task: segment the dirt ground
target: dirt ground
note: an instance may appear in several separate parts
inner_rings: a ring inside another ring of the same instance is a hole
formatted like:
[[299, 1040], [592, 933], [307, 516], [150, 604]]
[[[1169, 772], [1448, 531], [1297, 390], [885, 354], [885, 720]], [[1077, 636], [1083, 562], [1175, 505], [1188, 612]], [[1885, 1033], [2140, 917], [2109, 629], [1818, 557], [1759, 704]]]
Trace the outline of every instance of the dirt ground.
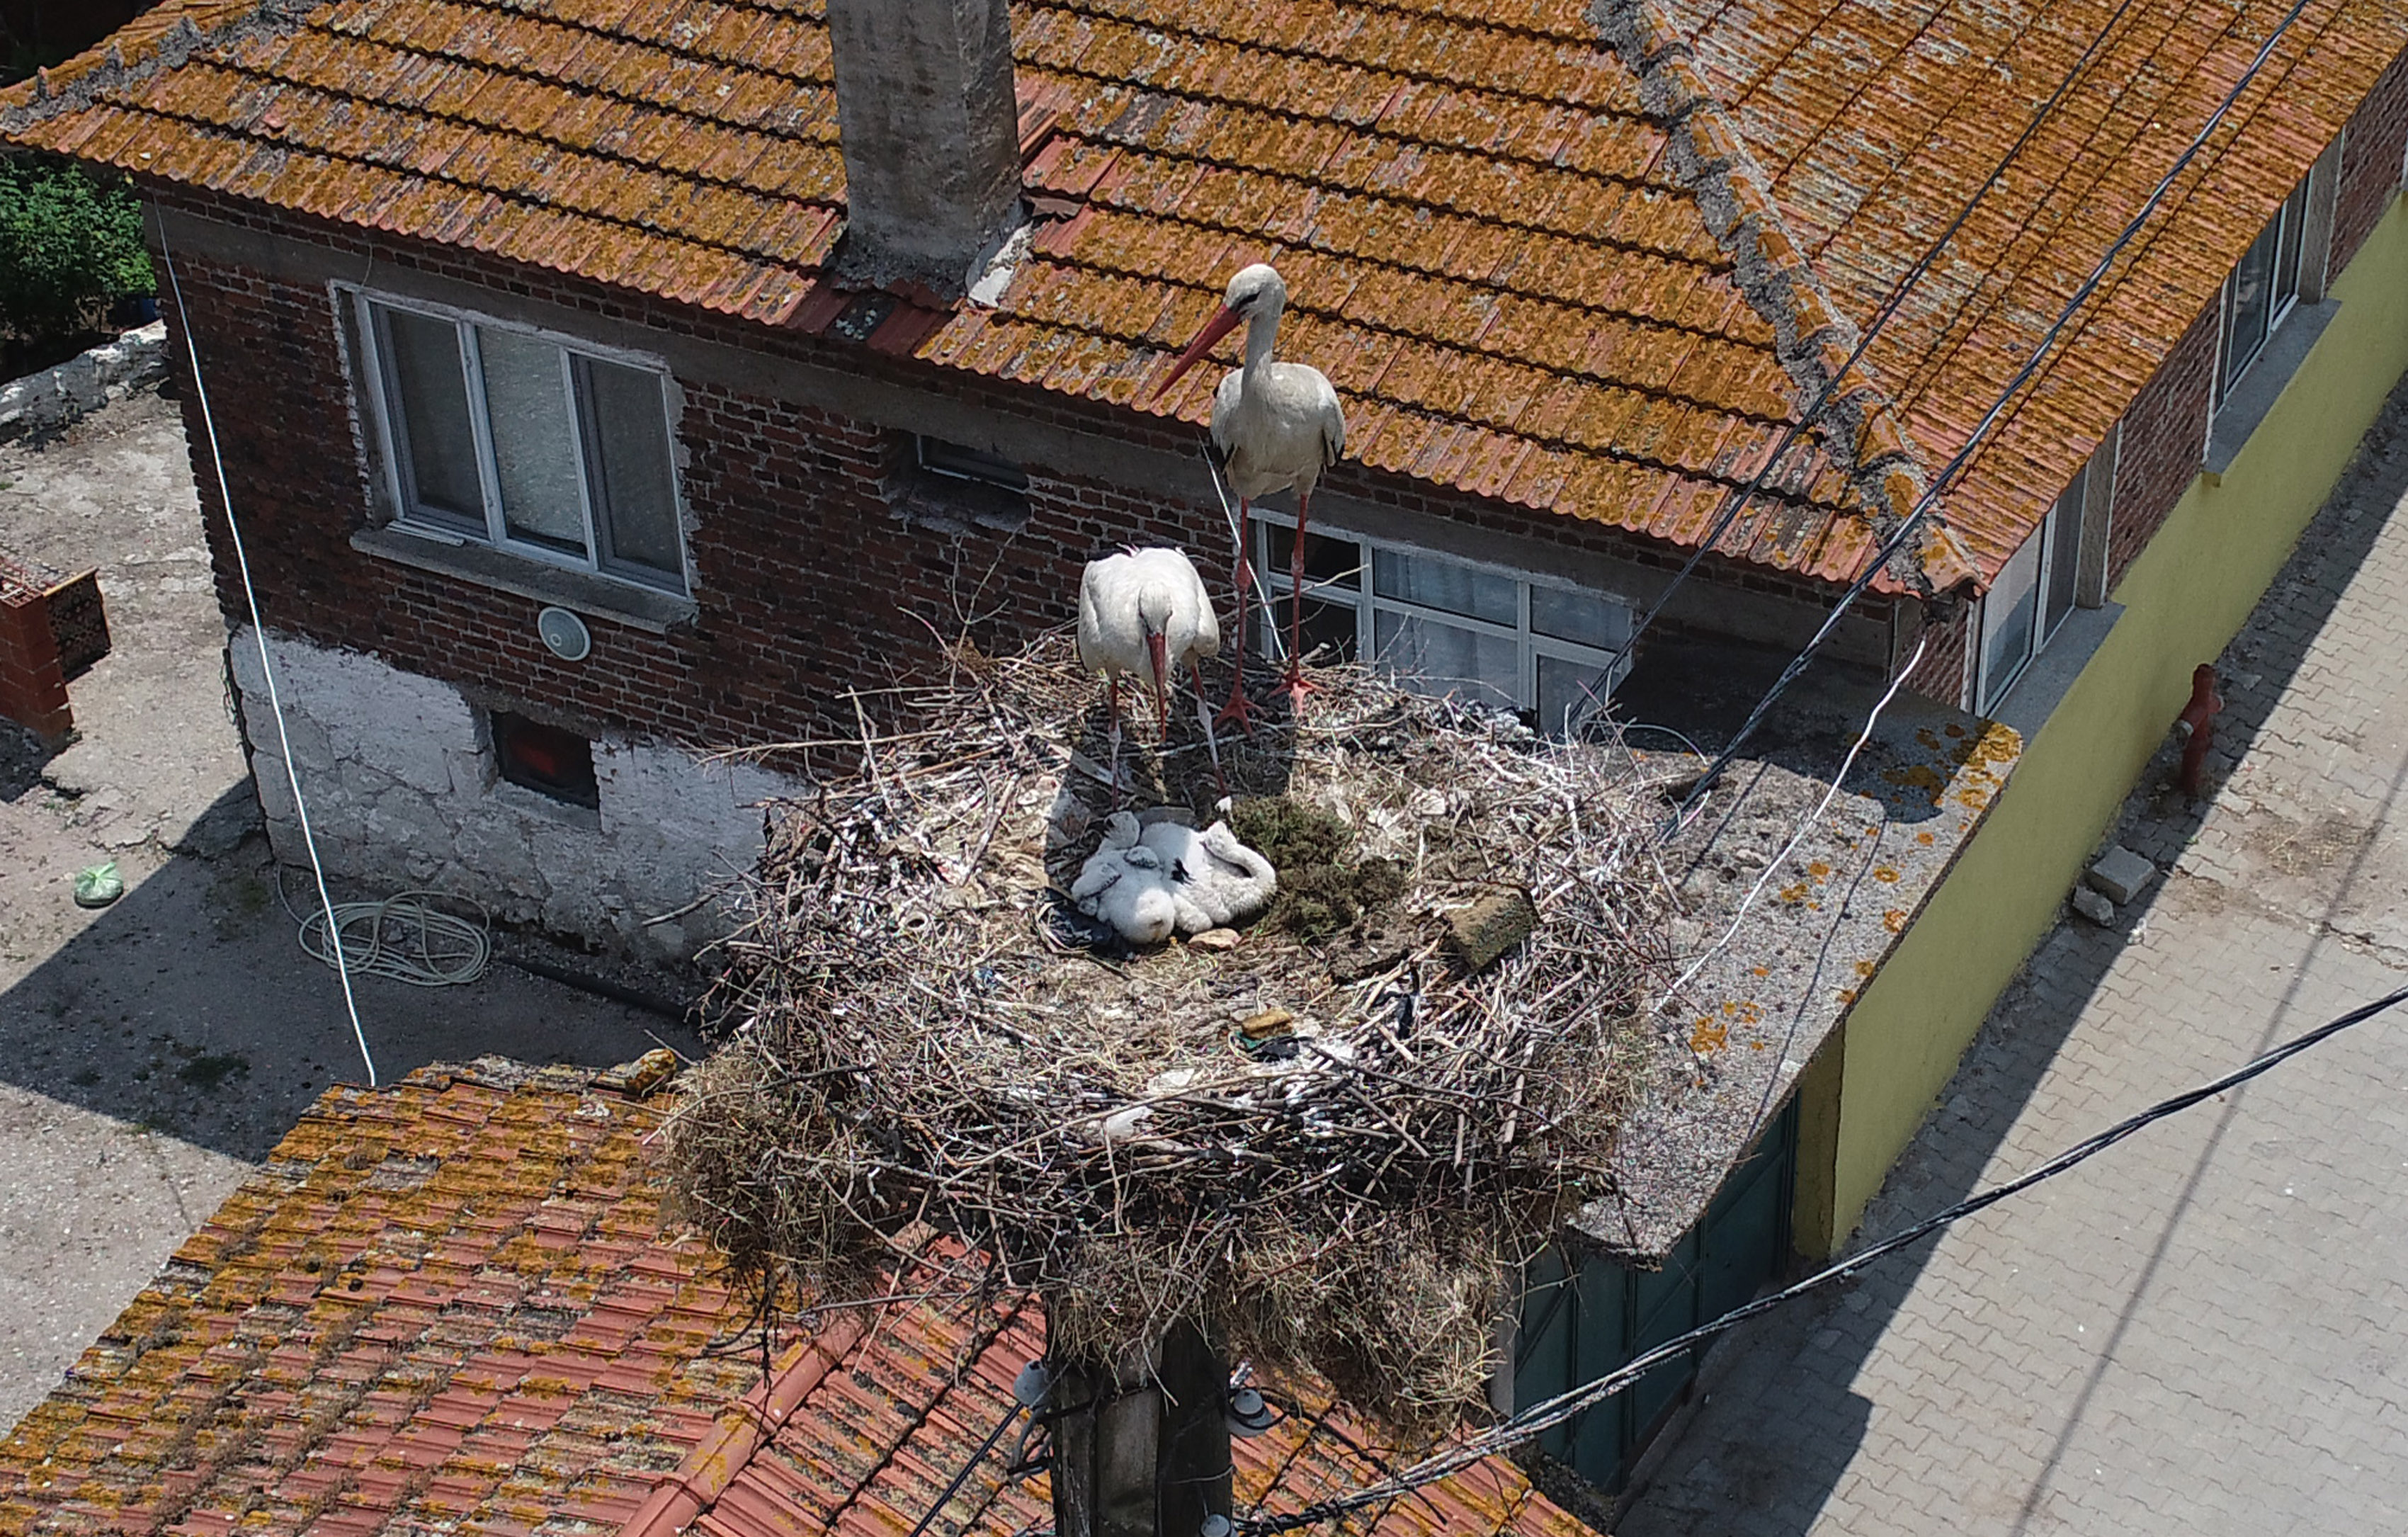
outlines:
[[[146, 389], [49, 439], [0, 445], [0, 545], [65, 570], [97, 566], [114, 650], [70, 688], [80, 738], [49, 757], [25, 731], [0, 721], [0, 1428], [14, 1424], [325, 1087], [366, 1078], [335, 974], [299, 950], [257, 822], [224, 682], [223, 638], [177, 405]], [[496, 1053], [530, 1061], [622, 1062], [659, 1043], [700, 1049], [675, 1021], [497, 964], [472, 986], [426, 989], [368, 977], [357, 983], [358, 1006], [380, 1077], [388, 1081], [425, 1063]], [[108, 859], [117, 862], [128, 890], [113, 907], [87, 912], [71, 900], [75, 871]], [[531, 940], [497, 935], [502, 953], [577, 962]], [[294, 905], [310, 901], [307, 872], [284, 873]]]

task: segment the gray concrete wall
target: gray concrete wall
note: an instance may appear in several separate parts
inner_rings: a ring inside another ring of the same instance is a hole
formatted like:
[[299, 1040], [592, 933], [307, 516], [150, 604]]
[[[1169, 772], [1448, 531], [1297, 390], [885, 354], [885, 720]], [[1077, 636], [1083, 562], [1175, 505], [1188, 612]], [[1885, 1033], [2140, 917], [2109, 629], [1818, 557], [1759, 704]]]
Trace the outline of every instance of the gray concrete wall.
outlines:
[[481, 710], [453, 685], [402, 670], [373, 655], [331, 649], [271, 631], [266, 644], [284, 713], [280, 739], [251, 631], [247, 626], [229, 642], [233, 676], [270, 840], [280, 859], [307, 862], [281, 744], [288, 742], [320, 853], [329, 872], [381, 889], [425, 888], [477, 899], [497, 919], [595, 941], [655, 960], [683, 960], [721, 928], [713, 903], [671, 922], [647, 924], [751, 867], [762, 847], [760, 800], [801, 790], [796, 780], [740, 763], [708, 764], [673, 745], [600, 739], [594, 743], [599, 808], [574, 806], [500, 779]]

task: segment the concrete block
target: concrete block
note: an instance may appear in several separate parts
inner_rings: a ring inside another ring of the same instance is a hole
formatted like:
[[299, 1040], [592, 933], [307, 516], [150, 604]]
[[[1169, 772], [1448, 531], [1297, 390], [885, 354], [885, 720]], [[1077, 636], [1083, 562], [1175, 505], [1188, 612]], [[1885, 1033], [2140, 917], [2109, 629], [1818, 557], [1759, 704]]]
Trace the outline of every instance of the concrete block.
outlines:
[[2120, 906], [2132, 900], [2157, 872], [2149, 862], [2122, 845], [2116, 844], [2109, 847], [2090, 868], [2086, 878], [2089, 886]]
[[2071, 894], [2070, 902], [2074, 911], [2083, 917], [2101, 927], [2109, 927], [2114, 924], [2116, 914], [2114, 906], [2101, 894], [2084, 885], [2077, 885]]

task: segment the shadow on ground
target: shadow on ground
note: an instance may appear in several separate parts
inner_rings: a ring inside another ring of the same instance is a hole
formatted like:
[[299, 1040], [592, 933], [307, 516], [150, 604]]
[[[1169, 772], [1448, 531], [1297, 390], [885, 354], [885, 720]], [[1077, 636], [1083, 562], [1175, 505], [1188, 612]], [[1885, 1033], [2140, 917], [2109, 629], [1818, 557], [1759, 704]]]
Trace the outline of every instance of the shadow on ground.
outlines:
[[[0, 1081], [251, 1162], [263, 1158], [317, 1095], [335, 1084], [367, 1081], [337, 974], [298, 948], [295, 924], [277, 896], [275, 868], [255, 834], [215, 860], [179, 854], [137, 877], [124, 895], [0, 993]], [[697, 1056], [703, 1044], [676, 1019], [567, 986], [497, 959], [483, 978], [467, 985], [426, 988], [369, 975], [353, 979], [354, 998], [380, 1081], [390, 1082], [423, 1065], [495, 1054], [535, 1063], [615, 1064], [663, 1044]], [[305, 910], [314, 899], [306, 873], [286, 872], [290, 901]], [[212, 817], [248, 811], [249, 785], [233, 785]], [[532, 947], [501, 934], [495, 949], [507, 954]], [[72, 900], [65, 883], [53, 881], [55, 902]], [[552, 965], [581, 959], [541, 950]]]
[[[1737, 1531], [1800, 1537], [1812, 1528], [1862, 1443], [1873, 1405], [1852, 1386], [1865, 1359], [1861, 1342], [1874, 1342], [1914, 1287], [1932, 1251], [1927, 1243], [1733, 1335], [1706, 1363], [1695, 1389], [1704, 1399], [1731, 1393], [1755, 1401], [1779, 1381], [1779, 1398], [1762, 1398], [1757, 1430], [1744, 1447], [1684, 1444], [1677, 1427], [1645, 1464], [1615, 1531], [1622, 1537]], [[2170, 739], [2129, 795], [2114, 836], [2165, 868], [2199, 835], [2216, 789], [2252, 745], [2386, 524], [2385, 513], [2408, 495], [2408, 457], [2385, 452], [2408, 438], [2408, 386], [2402, 386], [2371, 429], [2355, 460], [2219, 664], [2226, 699], [2209, 759], [2210, 800], [2189, 800], [2172, 786], [2179, 751]], [[2070, 919], [2047, 935], [1994, 1010], [1932, 1115], [1885, 1183], [1872, 1212], [1892, 1214], [1886, 1231], [1973, 1194], [1980, 1172], [2007, 1135], [2134, 928], [2145, 925], [2170, 887], [2160, 880], [2120, 912], [2114, 929]], [[2068, 1407], [2066, 1426], [2073, 1427], [2099, 1379], [2096, 1368]], [[2128, 1316], [2104, 1343], [2100, 1362], [2111, 1360]], [[2186, 1186], [2169, 1212], [2176, 1219], [2193, 1193]], [[2002, 1511], [2022, 1532], [2034, 1515]], [[2046, 1002], [2034, 997], [2035, 978], [2048, 980]], [[1880, 1238], [1873, 1216], [1857, 1242]], [[1982, 1049], [2013, 1038], [2014, 1051]], [[1851, 1327], [1831, 1327], [1843, 1309]], [[1786, 1370], [1812, 1352], [1806, 1370]]]

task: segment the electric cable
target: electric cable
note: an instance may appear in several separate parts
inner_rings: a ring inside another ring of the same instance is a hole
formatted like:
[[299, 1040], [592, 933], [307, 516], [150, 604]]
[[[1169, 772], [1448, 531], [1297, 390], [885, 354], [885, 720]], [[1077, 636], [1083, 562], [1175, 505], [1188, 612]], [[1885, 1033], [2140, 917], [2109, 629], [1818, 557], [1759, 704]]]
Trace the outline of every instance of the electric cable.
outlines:
[[2060, 335], [2104, 280], [2106, 275], [2260, 72], [2279, 42], [2305, 10], [2310, 0], [2297, 0], [2269, 36], [2241, 77], [2157, 183], [2147, 198], [2069, 299], [2022, 365], [1956, 452], [1845, 590], [1815, 633], [1784, 668], [1685, 797], [1676, 813], [1676, 826], [1735, 759], [1740, 746], [1758, 728], [1773, 705], [1804, 670], [1863, 592], [1911, 536], [2006, 412], [2011, 402], [2039, 370]]
[[909, 1537], [922, 1537], [936, 1517], [956, 1494], [973, 1471], [983, 1461], [1011, 1425], [1027, 1406], [1016, 1401], [989, 1433], [969, 1458], [966, 1460], [942, 1491], [913, 1526]]
[[[426, 987], [464, 985], [484, 975], [490, 960], [489, 920], [480, 906], [475, 923], [431, 905], [444, 894], [412, 889], [381, 900], [341, 903], [301, 918], [298, 939], [303, 951], [335, 970], [382, 976], [407, 984]], [[338, 941], [328, 943], [329, 926]]]
[[[1751, 907], [1777, 871], [1781, 869], [1811, 826], [1818, 824], [1838, 794], [1850, 769], [1872, 735], [1881, 717], [1922, 657], [1930, 637], [1928, 631], [1920, 637], [1907, 663], [1898, 670], [1869, 714], [1863, 728], [1844, 755], [1819, 801], [1797, 822], [1789, 837], [1764, 868], [1742, 899], [1727, 927], [1713, 943], [1701, 950], [1647, 1013], [1651, 1016], [1669, 1007], [1711, 958], [1721, 952], [1737, 934]], [[1835, 926], [1843, 908], [1834, 913]]]
[[[337, 935], [340, 931], [294, 757], [254, 585], [227, 480], [194, 332], [164, 219], [157, 223], [162, 259], [170, 279], [179, 328], [182, 331], [195, 394], [240, 581], [244, 592], [258, 658], [298, 824], [328, 927]], [[357, 1006], [350, 970], [338, 944], [336, 964], [345, 1007], [371, 1088], [379, 1085], [378, 1074]]]
[[1847, 1257], [1655, 1346], [1598, 1379], [1520, 1411], [1489, 1429], [1409, 1468], [1396, 1477], [1271, 1517], [1249, 1518], [1239, 1525], [1254, 1537], [1269, 1537], [1330, 1519], [1422, 1487], [1542, 1432], [1623, 1391], [1650, 1371], [1742, 1323], [1854, 1273], [1986, 1208], [2055, 1177], [2165, 1118], [2239, 1086], [2348, 1029], [2408, 1001], [2407, 986], [2357, 1007], [2256, 1057], [2226, 1074], [2152, 1105], [2067, 1149], [2024, 1174], [1955, 1203]]
[[1761, 495], [1784, 458], [1829, 405], [1839, 386], [1895, 317], [1902, 304], [1987, 196], [2005, 178], [2008, 170], [2088, 67], [2095, 54], [2138, 2], [2124, 0], [2045, 101], [2034, 112], [2012, 145], [1947, 225], [1891, 285], [1844, 361], [1797, 421], [1787, 425], [1766, 461], [1744, 486], [1732, 488], [1708, 534], [1634, 625], [1607, 669], [1620, 666], [1679, 589], [1716, 546], [1748, 504]]

